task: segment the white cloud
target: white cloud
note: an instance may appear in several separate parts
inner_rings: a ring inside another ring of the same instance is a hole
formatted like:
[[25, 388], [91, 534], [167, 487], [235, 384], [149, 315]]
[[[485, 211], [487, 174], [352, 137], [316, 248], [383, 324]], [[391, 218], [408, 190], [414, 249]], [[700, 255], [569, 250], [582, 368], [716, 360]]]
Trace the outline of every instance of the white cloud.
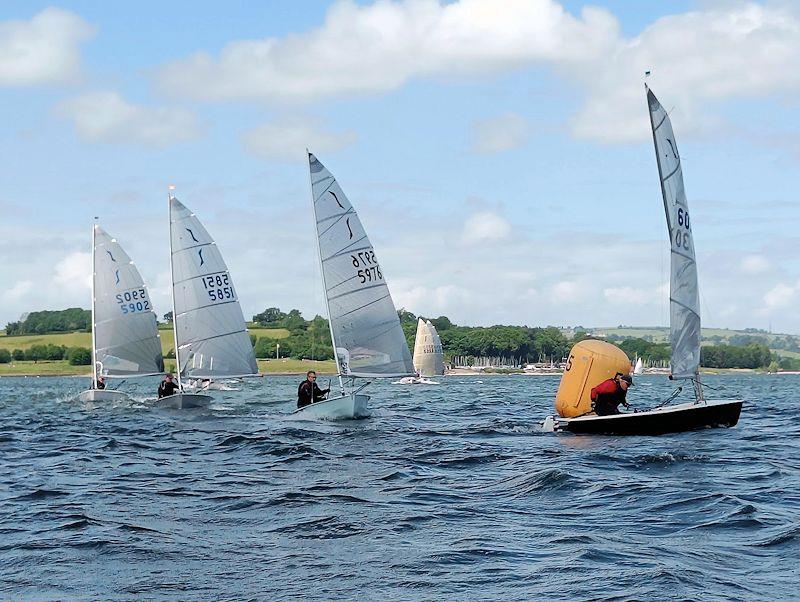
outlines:
[[465, 221], [462, 232], [462, 243], [467, 244], [486, 243], [502, 241], [508, 237], [511, 231], [511, 225], [505, 218], [495, 213], [488, 211], [484, 211], [473, 214]]
[[13, 286], [2, 293], [2, 298], [5, 303], [16, 303], [26, 298], [29, 292], [34, 289], [34, 283], [30, 280], [21, 280], [16, 282]]
[[300, 161], [306, 161], [305, 149], [307, 148], [313, 152], [322, 153], [332, 152], [353, 144], [358, 137], [354, 131], [334, 132], [325, 129], [318, 120], [308, 117], [289, 117], [282, 120], [265, 123], [243, 134], [243, 143], [250, 152], [258, 156], [269, 159]]
[[702, 112], [702, 103], [732, 98], [759, 97], [775, 93], [796, 91], [800, 84], [800, 20], [795, 12], [779, 4], [763, 5], [753, 2], [713, 3], [709, 8], [660, 18], [632, 39], [616, 39], [610, 52], [580, 61], [562, 61], [557, 68], [583, 85], [588, 93], [586, 102], [572, 121], [573, 132], [578, 136], [608, 142], [622, 142], [645, 139], [650, 136], [641, 79], [647, 69], [653, 71], [653, 84], [665, 105], [680, 115], [680, 131], [688, 132], [715, 127]]
[[72, 294], [86, 289], [91, 290], [91, 253], [85, 252], [73, 252], [65, 257], [55, 265], [55, 271], [54, 282], [62, 286], [61, 291], [68, 296]]
[[583, 300], [586, 294], [587, 290], [585, 286], [579, 282], [563, 280], [556, 283], [552, 286], [550, 291], [551, 301], [558, 303], [565, 303], [563, 302], [574, 303]]
[[574, 60], [606, 50], [610, 41], [615, 40], [618, 24], [608, 12], [592, 8], [583, 9], [581, 18], [575, 18], [554, 0], [462, 0], [446, 4], [433, 0], [415, 0], [403, 2], [380, 1], [362, 7], [350, 0], [335, 3], [327, 13], [324, 25], [308, 32], [279, 38], [233, 41], [226, 45], [217, 57], [201, 52], [166, 65], [158, 74], [158, 86], [175, 95], [204, 100], [310, 101], [343, 95], [381, 92], [396, 89], [415, 77], [442, 75], [488, 73], [520, 66], [532, 61]]
[[38, 13], [29, 21], [12, 20], [8, 21], [0, 21], [0, 86], [20, 86], [67, 82], [76, 80], [81, 74], [81, 62], [79, 45], [93, 35], [94, 29], [79, 16], [66, 10], [50, 7]]
[[522, 117], [514, 113], [507, 113], [499, 116], [477, 121], [473, 125], [473, 139], [471, 148], [474, 153], [483, 154], [491, 154], [515, 149], [520, 147], [528, 141], [530, 136], [530, 130], [528, 122]]
[[750, 275], [755, 275], [762, 274], [769, 271], [772, 267], [771, 263], [767, 258], [762, 255], [748, 255], [741, 260], [740, 269], [743, 273]]
[[59, 113], [73, 122], [79, 136], [85, 140], [92, 142], [135, 144], [158, 148], [165, 148], [174, 144], [194, 139], [201, 134], [194, 114], [186, 109], [170, 107], [148, 107], [132, 104], [126, 101], [116, 92], [108, 91], [98, 91], [84, 94], [61, 103], [58, 108]]
[[768, 292], [764, 294], [763, 300], [767, 310], [773, 310], [782, 309], [788, 307], [796, 307], [800, 301], [800, 281], [793, 284], [779, 283], [772, 288]]
[[165, 65], [158, 74], [158, 87], [175, 95], [200, 100], [318, 101], [336, 96], [378, 93], [396, 89], [415, 78], [470, 76], [507, 71], [531, 65], [548, 66], [579, 85], [585, 101], [570, 121], [574, 136], [606, 142], [626, 142], [647, 139], [649, 128], [641, 79], [645, 70], [653, 70], [653, 82], [667, 107], [676, 107], [683, 133], [707, 129], [715, 125], [703, 111], [704, 102], [796, 92], [800, 87], [800, 17], [788, 3], [759, 4], [755, 2], [711, 3], [707, 8], [659, 18], [634, 37], [622, 37], [618, 20], [607, 10], [587, 6], [575, 17], [554, 0], [459, 0], [445, 4], [432, 0], [411, 0], [403, 2], [382, 1], [363, 6], [347, 0], [332, 5], [322, 26], [310, 31], [278, 38], [231, 41], [215, 57], [203, 51]]
[[640, 288], [636, 288], [628, 286], [612, 287], [603, 289], [603, 294], [606, 300], [612, 303], [619, 304], [640, 304], [649, 302], [653, 300], [655, 296], [655, 292], [651, 290]]

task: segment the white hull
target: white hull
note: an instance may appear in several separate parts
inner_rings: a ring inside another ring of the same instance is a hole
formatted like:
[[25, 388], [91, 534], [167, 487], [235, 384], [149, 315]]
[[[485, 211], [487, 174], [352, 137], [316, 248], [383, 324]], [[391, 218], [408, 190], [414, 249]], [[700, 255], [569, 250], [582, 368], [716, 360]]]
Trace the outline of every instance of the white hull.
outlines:
[[435, 381], [429, 379], [425, 377], [404, 377], [397, 381], [395, 381], [391, 384], [410, 385], [420, 384], [425, 385], [438, 385], [439, 383]]
[[207, 395], [188, 393], [178, 393], [164, 397], [158, 400], [157, 404], [159, 408], [174, 409], [182, 409], [207, 408], [211, 402], [213, 398]]
[[314, 403], [296, 410], [293, 414], [294, 417], [303, 418], [329, 420], [340, 420], [362, 418], [370, 417], [368, 406], [369, 395], [353, 394], [337, 397]]
[[78, 396], [78, 400], [82, 402], [109, 402], [126, 400], [130, 398], [123, 392], [115, 390], [101, 389], [90, 389], [81, 392]]

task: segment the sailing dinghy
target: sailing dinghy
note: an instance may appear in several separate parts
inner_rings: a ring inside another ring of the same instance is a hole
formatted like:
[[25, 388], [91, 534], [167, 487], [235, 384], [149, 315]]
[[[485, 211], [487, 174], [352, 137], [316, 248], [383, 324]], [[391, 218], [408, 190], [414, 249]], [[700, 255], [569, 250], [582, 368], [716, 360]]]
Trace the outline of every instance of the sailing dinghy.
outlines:
[[156, 319], [147, 289], [137, 268], [116, 240], [107, 234], [99, 225], [94, 224], [92, 230], [92, 363], [93, 367], [91, 388], [80, 393], [78, 397], [80, 401], [103, 402], [127, 399], [127, 395], [123, 391], [108, 389], [97, 389], [98, 377], [124, 379], [162, 374], [164, 370], [160, 340]]
[[543, 421], [543, 430], [590, 434], [633, 435], [653, 435], [715, 427], [731, 427], [737, 425], [743, 400], [706, 400], [699, 377], [701, 328], [698, 280], [690, 216], [685, 192], [680, 158], [669, 116], [651, 90], [645, 86], [662, 194], [671, 246], [670, 311], [671, 369], [670, 380], [689, 380], [693, 386], [695, 401], [680, 404], [668, 405], [671, 398], [652, 410], [603, 416], [591, 414], [567, 418], [552, 416]]
[[[308, 153], [313, 211], [320, 264], [334, 352], [337, 362], [340, 390], [338, 395], [303, 407], [293, 413], [298, 417], [329, 419], [349, 419], [367, 417], [369, 396], [361, 393], [372, 379], [414, 376], [413, 363], [397, 313], [373, 247], [356, 212], [334, 177], [313, 154]], [[356, 387], [356, 379], [366, 379], [365, 383]]]
[[413, 359], [413, 364], [417, 375], [412, 377], [405, 377], [392, 383], [399, 385], [438, 385], [439, 383], [428, 378], [434, 376], [440, 376], [444, 374], [443, 354], [441, 341], [434, 325], [429, 321], [419, 318], [416, 332]]
[[176, 409], [206, 407], [212, 399], [209, 395], [186, 392], [183, 387], [183, 380], [223, 379], [258, 376], [257, 363], [232, 278], [215, 242], [194, 214], [170, 193], [169, 198], [173, 321], [173, 328], [179, 392], [159, 400], [159, 406]]
[[635, 366], [633, 371], [634, 375], [639, 375], [643, 373], [643, 362], [641, 357], [638, 357], [636, 361]]

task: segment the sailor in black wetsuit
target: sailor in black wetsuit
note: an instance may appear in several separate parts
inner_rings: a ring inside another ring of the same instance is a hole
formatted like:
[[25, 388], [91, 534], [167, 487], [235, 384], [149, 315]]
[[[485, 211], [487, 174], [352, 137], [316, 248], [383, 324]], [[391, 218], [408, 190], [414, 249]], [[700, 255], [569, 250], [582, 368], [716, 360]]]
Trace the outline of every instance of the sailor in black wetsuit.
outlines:
[[158, 388], [158, 398], [160, 399], [174, 394], [180, 390], [177, 384], [173, 382], [173, 377], [169, 372], [160, 384]]
[[97, 377], [96, 388], [98, 390], [103, 390], [106, 388], [104, 376], [99, 376]]
[[298, 400], [297, 405], [298, 409], [319, 401], [324, 400], [330, 389], [321, 390], [316, 383], [316, 373], [313, 371], [308, 371], [306, 380], [301, 383], [298, 388]]

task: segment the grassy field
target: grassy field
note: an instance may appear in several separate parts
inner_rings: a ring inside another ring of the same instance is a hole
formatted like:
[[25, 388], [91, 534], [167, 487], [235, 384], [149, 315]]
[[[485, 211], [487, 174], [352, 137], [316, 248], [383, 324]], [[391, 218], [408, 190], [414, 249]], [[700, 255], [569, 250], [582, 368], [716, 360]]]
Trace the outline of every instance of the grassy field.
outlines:
[[46, 376], [69, 375], [84, 375], [89, 376], [92, 369], [88, 366], [73, 366], [64, 360], [49, 361], [51, 360], [43, 360], [38, 362], [28, 361], [17, 361], [7, 364], [0, 364], [0, 376]]
[[[43, 360], [38, 362], [26, 361], [17, 361], [7, 364], [0, 364], [0, 376], [31, 376], [82, 375], [89, 376], [91, 372], [90, 366], [72, 366], [66, 360], [52, 361]], [[259, 371], [264, 374], [304, 374], [309, 370], [314, 370], [321, 374], [336, 374], [336, 368], [333, 360], [323, 361], [284, 359], [276, 360], [258, 360]], [[164, 364], [167, 371], [175, 372], [175, 361], [167, 359]]]
[[[26, 350], [35, 345], [53, 344], [58, 346], [91, 348], [91, 334], [86, 332], [58, 333], [39, 335], [6, 336], [3, 331], [0, 335], [0, 347], [10, 350], [19, 349]], [[285, 339], [291, 334], [285, 329], [268, 329], [255, 327], [249, 329], [250, 333], [259, 338], [267, 338], [277, 340]], [[174, 348], [171, 332], [171, 327], [163, 325], [159, 327], [161, 338], [162, 353], [166, 356]]]

